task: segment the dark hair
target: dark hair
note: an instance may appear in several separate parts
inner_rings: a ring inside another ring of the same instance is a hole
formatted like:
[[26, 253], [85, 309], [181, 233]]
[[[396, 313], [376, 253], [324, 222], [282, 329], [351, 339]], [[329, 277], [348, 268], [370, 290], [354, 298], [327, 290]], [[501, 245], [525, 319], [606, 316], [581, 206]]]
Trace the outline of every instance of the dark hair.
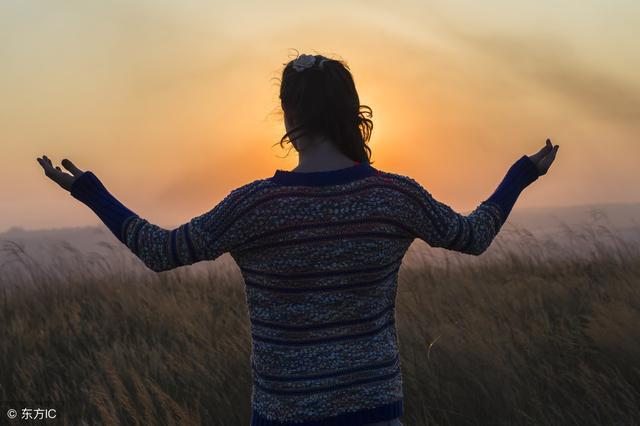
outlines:
[[[370, 107], [360, 104], [354, 81], [347, 64], [342, 60], [327, 58], [321, 55], [312, 55], [316, 58], [312, 66], [299, 72], [293, 68], [295, 58], [284, 65], [280, 87], [280, 96], [282, 110], [293, 127], [278, 142], [282, 148], [283, 143], [307, 134], [316, 134], [324, 136], [331, 140], [341, 152], [353, 160], [363, 163], [370, 163], [371, 149], [367, 146], [373, 127], [373, 122], [365, 116], [372, 117], [372, 111]], [[302, 132], [294, 135], [298, 131]]]

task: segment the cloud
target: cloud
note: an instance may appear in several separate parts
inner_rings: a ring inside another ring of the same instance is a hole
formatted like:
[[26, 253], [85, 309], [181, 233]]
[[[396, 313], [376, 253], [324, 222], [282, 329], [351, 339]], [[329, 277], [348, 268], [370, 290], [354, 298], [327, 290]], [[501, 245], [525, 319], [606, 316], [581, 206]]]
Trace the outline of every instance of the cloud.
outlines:
[[624, 80], [604, 71], [587, 64], [584, 57], [575, 49], [555, 39], [547, 39], [536, 36], [529, 37], [484, 33], [471, 33], [459, 31], [449, 27], [448, 32], [457, 40], [479, 53], [488, 55], [496, 61], [496, 65], [517, 72], [546, 91], [559, 95], [576, 107], [590, 114], [615, 121], [622, 124], [637, 125], [640, 115], [640, 87], [633, 82]]

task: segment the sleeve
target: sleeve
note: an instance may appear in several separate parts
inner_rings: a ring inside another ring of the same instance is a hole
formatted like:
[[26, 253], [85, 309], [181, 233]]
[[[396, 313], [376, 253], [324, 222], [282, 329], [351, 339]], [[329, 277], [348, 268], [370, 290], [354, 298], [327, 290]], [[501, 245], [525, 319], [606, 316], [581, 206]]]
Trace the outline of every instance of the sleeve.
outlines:
[[96, 176], [91, 171], [86, 171], [72, 183], [70, 194], [93, 210], [117, 238], [131, 250], [150, 269], [156, 272], [165, 271], [204, 260], [212, 260], [242, 244], [249, 237], [241, 219], [240, 203], [253, 185], [247, 184], [232, 191], [219, 203], [207, 212], [195, 217], [174, 229], [168, 230], [151, 223], [128, 209], [112, 196]]
[[455, 211], [449, 206], [437, 200], [415, 180], [409, 178], [417, 191], [419, 204], [419, 210], [417, 217], [415, 237], [420, 238], [433, 247], [438, 247], [473, 255], [480, 255], [488, 248], [505, 222], [520, 193], [529, 185], [539, 177], [538, 169], [526, 154], [513, 164], [499, 185], [491, 196], [482, 202], [468, 215], [463, 215]]

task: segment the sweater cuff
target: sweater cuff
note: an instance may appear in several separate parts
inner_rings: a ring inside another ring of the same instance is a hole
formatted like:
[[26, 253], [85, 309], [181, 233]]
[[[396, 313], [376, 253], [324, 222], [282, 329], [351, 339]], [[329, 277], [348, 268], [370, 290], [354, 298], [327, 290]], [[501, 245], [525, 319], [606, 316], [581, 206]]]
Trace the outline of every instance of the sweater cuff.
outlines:
[[103, 222], [119, 241], [126, 244], [124, 232], [125, 226], [131, 218], [138, 217], [138, 215], [126, 207], [115, 198], [109, 192], [95, 175], [90, 171], [86, 171], [73, 181], [70, 190], [70, 195], [88, 206]]
[[502, 223], [504, 223], [509, 215], [519, 195], [525, 188], [538, 179], [539, 173], [535, 164], [527, 155], [523, 155], [520, 159], [515, 162], [508, 171], [500, 184], [489, 198], [483, 202], [493, 203], [499, 206], [503, 213]]

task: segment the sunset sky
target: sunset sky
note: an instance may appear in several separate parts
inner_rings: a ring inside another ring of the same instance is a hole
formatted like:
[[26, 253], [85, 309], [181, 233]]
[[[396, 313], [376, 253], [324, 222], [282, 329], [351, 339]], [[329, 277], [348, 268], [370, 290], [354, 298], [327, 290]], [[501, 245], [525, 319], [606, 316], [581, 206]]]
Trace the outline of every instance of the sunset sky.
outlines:
[[524, 191], [515, 207], [556, 206], [597, 203], [640, 202], [640, 11], [638, 1], [426, 1], [302, 1], [122, 0], [1, 0], [0, 11], [0, 232], [16, 225], [27, 229], [93, 225], [101, 222], [94, 213], [45, 176], [35, 158], [46, 154], [57, 165], [66, 157], [81, 169], [93, 171], [117, 199], [142, 217], [161, 226], [174, 227], [212, 208], [231, 190], [253, 180], [272, 176], [276, 169], [290, 170], [298, 164], [296, 150], [276, 145], [284, 131], [278, 96], [278, 81], [284, 64], [298, 52], [344, 59], [352, 70], [362, 103], [373, 108], [372, 159], [375, 168], [414, 177], [439, 200], [462, 212], [471, 210], [492, 193], [512, 163], [522, 155], [535, 153], [549, 136], [561, 148], [550, 172]]

